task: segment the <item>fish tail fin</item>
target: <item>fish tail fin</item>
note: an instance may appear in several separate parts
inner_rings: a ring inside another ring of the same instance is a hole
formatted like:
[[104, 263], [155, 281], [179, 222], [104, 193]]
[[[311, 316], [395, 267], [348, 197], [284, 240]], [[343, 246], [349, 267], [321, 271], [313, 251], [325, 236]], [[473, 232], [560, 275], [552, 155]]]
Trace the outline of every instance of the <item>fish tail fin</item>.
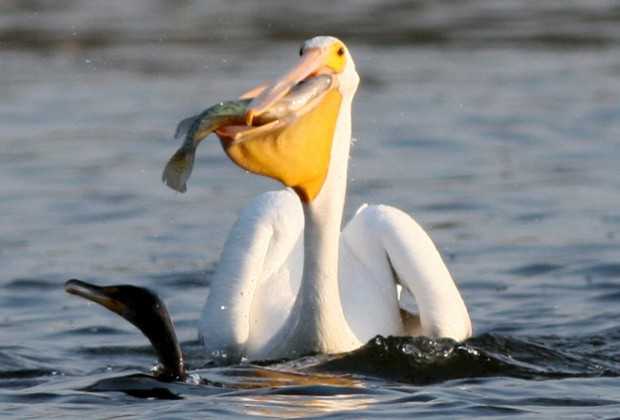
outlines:
[[190, 176], [193, 168], [195, 157], [195, 148], [188, 150], [182, 147], [169, 160], [162, 174], [162, 181], [169, 187], [179, 192], [183, 193], [187, 190], [186, 183]]

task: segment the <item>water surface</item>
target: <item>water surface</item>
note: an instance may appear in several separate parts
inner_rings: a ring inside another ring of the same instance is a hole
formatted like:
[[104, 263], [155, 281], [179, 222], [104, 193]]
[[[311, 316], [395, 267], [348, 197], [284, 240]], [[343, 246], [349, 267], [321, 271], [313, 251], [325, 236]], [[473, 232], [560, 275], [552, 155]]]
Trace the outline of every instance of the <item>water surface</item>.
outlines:
[[[620, 9], [611, 2], [398, 2], [350, 1], [336, 3], [222, 2], [9, 2], [0, 8], [0, 215], [0, 403], [3, 415], [17, 418], [138, 415], [153, 417], [242, 416], [429, 417], [513, 416], [535, 418], [613, 418], [620, 412], [620, 258], [618, 198], [620, 191]], [[214, 140], [202, 143], [187, 194], [176, 194], [161, 183], [161, 170], [178, 145], [172, 138], [177, 121], [221, 100], [231, 98], [280, 74], [295, 59], [301, 40], [319, 34], [339, 35], [351, 49], [363, 80], [354, 107], [354, 136], [346, 217], [364, 202], [391, 204], [410, 213], [428, 230], [441, 250], [468, 304], [475, 327], [475, 337], [462, 344], [421, 339], [380, 339], [348, 356], [308, 358], [284, 365], [208, 367], [196, 338], [196, 321], [228, 230], [246, 202], [263, 191], [279, 187], [275, 182], [246, 174], [230, 163]], [[168, 302], [195, 382], [163, 385], [146, 375], [155, 361], [144, 337], [114, 315], [63, 292], [63, 283], [72, 276], [100, 284], [129, 283], [153, 288]]]

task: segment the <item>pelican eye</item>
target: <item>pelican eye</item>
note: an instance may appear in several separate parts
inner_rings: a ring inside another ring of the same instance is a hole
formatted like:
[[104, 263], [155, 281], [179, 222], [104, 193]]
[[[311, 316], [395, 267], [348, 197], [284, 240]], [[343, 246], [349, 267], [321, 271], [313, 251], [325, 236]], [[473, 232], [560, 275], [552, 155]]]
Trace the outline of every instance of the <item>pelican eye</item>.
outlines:
[[344, 47], [340, 47], [337, 51], [337, 55], [341, 57], [345, 54], [345, 52]]

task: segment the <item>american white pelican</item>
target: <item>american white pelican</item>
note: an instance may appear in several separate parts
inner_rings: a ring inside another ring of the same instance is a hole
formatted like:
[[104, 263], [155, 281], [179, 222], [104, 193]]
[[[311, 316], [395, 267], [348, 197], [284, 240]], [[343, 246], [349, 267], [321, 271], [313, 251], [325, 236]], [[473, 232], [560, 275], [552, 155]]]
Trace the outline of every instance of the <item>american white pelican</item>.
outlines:
[[[429, 236], [413, 219], [398, 209], [382, 205], [362, 206], [341, 233], [351, 135], [351, 106], [359, 81], [353, 60], [345, 44], [334, 37], [316, 37], [305, 42], [301, 50], [301, 59], [290, 71], [262, 91], [250, 104], [246, 115], [248, 125], [226, 126], [217, 131], [225, 151], [233, 162], [249, 171], [279, 180], [290, 189], [263, 194], [249, 203], [233, 227], [221, 255], [201, 317], [200, 332], [209, 356], [217, 363], [234, 363], [240, 360], [289, 359], [312, 353], [337, 353], [356, 349], [377, 335], [422, 335], [463, 340], [471, 336], [471, 324], [467, 309], [447, 268]], [[333, 84], [308, 111], [282, 124], [249, 127], [254, 118], [269, 110], [270, 105], [284, 96], [300, 81], [319, 74], [330, 74]], [[401, 310], [403, 303], [413, 297], [420, 313], [416, 315]]]

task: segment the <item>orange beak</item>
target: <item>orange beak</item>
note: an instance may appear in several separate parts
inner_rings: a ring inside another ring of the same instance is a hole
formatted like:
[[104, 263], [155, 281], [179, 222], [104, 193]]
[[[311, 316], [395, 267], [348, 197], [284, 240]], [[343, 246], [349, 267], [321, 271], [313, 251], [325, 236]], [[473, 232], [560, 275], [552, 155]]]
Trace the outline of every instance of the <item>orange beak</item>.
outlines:
[[[275, 102], [288, 94], [292, 88], [300, 82], [308, 78], [321, 74], [333, 73], [326, 65], [326, 59], [322, 50], [316, 48], [306, 50], [296, 65], [277, 80], [263, 90], [250, 104], [246, 112], [246, 123], [251, 126], [255, 116], [260, 115], [271, 107]], [[333, 82], [336, 82], [336, 77]]]
[[291, 69], [260, 92], [254, 91], [257, 95], [249, 104], [244, 116], [246, 125], [235, 125], [219, 127], [216, 132], [226, 153], [232, 161], [249, 172], [273, 178], [294, 189], [303, 202], [310, 202], [316, 197], [324, 182], [328, 171], [334, 134], [341, 108], [342, 99], [340, 78], [346, 61], [343, 57], [344, 49], [341, 44], [332, 42], [327, 47], [324, 42], [315, 46], [307, 43], [301, 57]]

